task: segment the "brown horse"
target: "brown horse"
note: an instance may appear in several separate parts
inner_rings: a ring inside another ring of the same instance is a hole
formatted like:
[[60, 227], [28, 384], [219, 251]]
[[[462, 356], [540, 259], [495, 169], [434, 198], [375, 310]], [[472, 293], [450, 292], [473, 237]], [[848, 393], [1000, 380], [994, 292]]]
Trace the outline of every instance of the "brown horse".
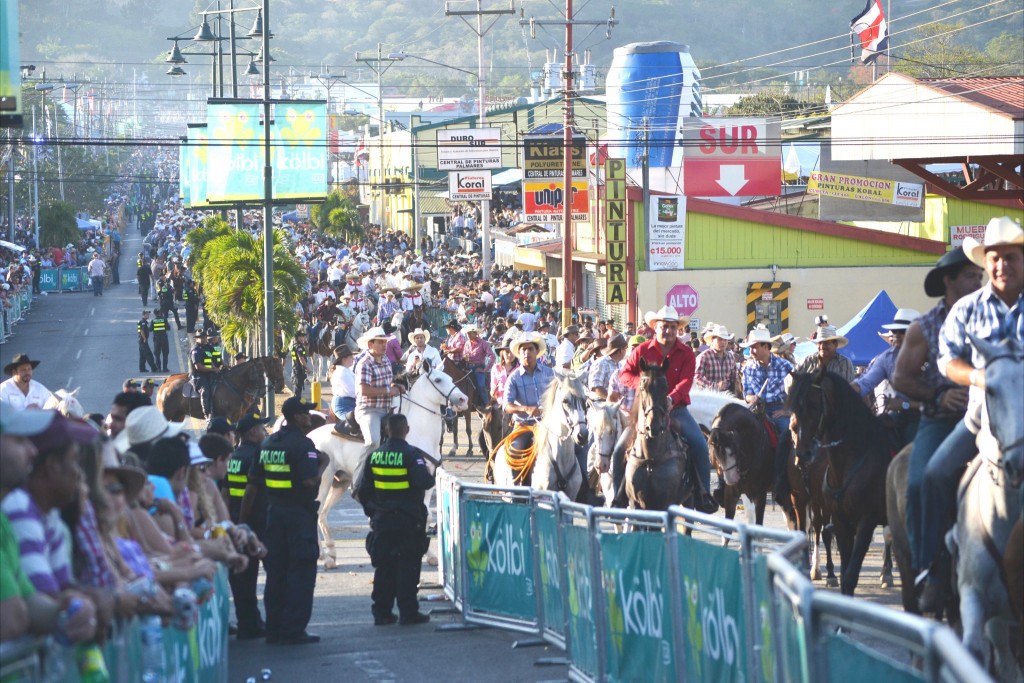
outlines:
[[[222, 416], [235, 423], [247, 412], [263, 393], [268, 379], [278, 394], [284, 389], [283, 361], [274, 357], [258, 357], [229, 368], [222, 372], [215, 387], [213, 399], [213, 413]], [[202, 420], [204, 416], [199, 397], [185, 398], [182, 393], [183, 386], [188, 383], [188, 374], [175, 374], [168, 377], [157, 390], [157, 406], [169, 421], [182, 421], [187, 415]]]
[[510, 416], [503, 411], [500, 404], [493, 402], [487, 406], [482, 419], [482, 427], [479, 437], [479, 444], [483, 453], [489, 456], [499, 444], [503, 438], [511, 432], [511, 423]]
[[906, 521], [906, 497], [908, 474], [912, 445], [908, 444], [897, 454], [888, 467], [886, 479], [886, 499], [887, 513], [892, 541], [892, 554], [900, 574], [901, 586], [901, 601], [905, 612], [919, 614], [918, 601], [914, 588], [914, 582], [917, 572], [913, 567]]
[[726, 404], [718, 413], [712, 423], [708, 441], [711, 462], [715, 465], [722, 488], [720, 502], [728, 519], [733, 519], [740, 495], [746, 495], [755, 505], [756, 524], [761, 525], [763, 521], [767, 494], [773, 479], [774, 449], [771, 445], [768, 432], [761, 418], [746, 407], [738, 404]]
[[809, 547], [810, 557], [810, 575], [813, 581], [821, 579], [820, 560], [822, 546], [824, 547], [826, 559], [826, 585], [830, 587], [838, 587], [839, 581], [835, 574], [832, 553], [832, 544], [833, 536], [830, 523], [830, 516], [824, 496], [822, 484], [827, 465], [824, 457], [807, 458], [808, 462], [798, 462], [795, 457], [789, 457], [787, 464], [787, 477], [790, 487], [789, 499], [780, 502], [787, 520], [787, 524], [790, 530], [799, 530], [806, 533], [812, 542]]
[[[472, 417], [475, 412], [483, 417], [489, 403], [489, 397], [480, 397], [475, 383], [472, 369], [459, 363], [444, 355], [444, 362], [443, 371], [450, 376], [458, 389], [468, 397], [468, 408], [462, 412], [465, 422], [465, 430], [467, 441], [467, 448], [466, 457], [472, 456], [473, 452], [474, 440], [472, 436]], [[454, 445], [449, 455], [455, 455], [459, 448], [458, 413], [452, 420]]]
[[826, 463], [822, 487], [841, 559], [840, 587], [843, 594], [853, 595], [875, 528], [886, 524], [885, 479], [890, 457], [890, 444], [883, 425], [870, 411], [850, 384], [840, 377], [824, 370], [812, 373], [794, 373], [787, 378], [787, 404], [793, 415], [794, 448], [800, 453], [816, 448]]
[[668, 387], [664, 366], [640, 361], [641, 376], [636, 399], [637, 414], [636, 433], [631, 450], [628, 454], [625, 475], [625, 488], [632, 507], [647, 510], [665, 510], [671, 505], [691, 503], [699, 487], [690, 474], [686, 443], [672, 428], [669, 414]]

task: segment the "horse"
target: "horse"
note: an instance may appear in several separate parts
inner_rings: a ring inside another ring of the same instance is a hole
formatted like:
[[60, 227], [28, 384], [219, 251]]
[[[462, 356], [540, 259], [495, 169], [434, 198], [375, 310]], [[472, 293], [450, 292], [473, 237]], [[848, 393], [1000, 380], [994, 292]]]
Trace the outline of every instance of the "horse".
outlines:
[[339, 341], [336, 333], [342, 329], [337, 325], [333, 326], [322, 325], [315, 335], [310, 327], [309, 334], [309, 352], [311, 357], [314, 380], [329, 379], [329, 364], [335, 347], [339, 345], [336, 341], [348, 346], [355, 353], [359, 353], [358, 340], [369, 326], [369, 317], [366, 312], [358, 312], [344, 330]]
[[[409, 376], [411, 387], [406, 394], [392, 399], [392, 409], [407, 416], [410, 426], [407, 442], [419, 448], [436, 460], [427, 466], [432, 471], [440, 461], [439, 445], [444, 427], [440, 412], [449, 404], [464, 407], [469, 399], [455, 386], [451, 378], [439, 368], [432, 368], [427, 361], [418, 376]], [[317, 497], [319, 503], [318, 524], [323, 542], [324, 568], [331, 569], [336, 568], [335, 545], [327, 520], [328, 514], [347, 489], [357, 481], [363, 465], [366, 448], [363, 441], [343, 437], [334, 432], [334, 426], [329, 424], [310, 431], [308, 435], [318, 449], [330, 458], [330, 464], [325, 471]], [[429, 504], [431, 492], [427, 491], [425, 501], [432, 516], [434, 511]]]
[[611, 471], [611, 459], [614, 447], [624, 428], [624, 416], [620, 410], [621, 400], [613, 402], [594, 400], [587, 412], [587, 424], [592, 437], [587, 463], [587, 473], [599, 472], [597, 488], [603, 496], [605, 506], [610, 506], [615, 494]]
[[890, 458], [888, 437], [881, 422], [872, 413], [849, 383], [823, 368], [814, 373], [794, 373], [787, 377], [787, 404], [792, 414], [791, 424], [796, 452], [806, 452], [816, 447], [826, 463], [822, 487], [841, 559], [840, 588], [844, 595], [854, 595], [862, 565], [876, 527], [886, 525], [885, 478]]
[[790, 493], [788, 499], [777, 502], [782, 506], [789, 530], [799, 530], [806, 533], [813, 530], [813, 534], [807, 533], [812, 542], [809, 548], [810, 556], [810, 579], [817, 580], [822, 578], [820, 562], [821, 552], [824, 548], [826, 560], [826, 586], [831, 587], [839, 587], [839, 581], [835, 574], [832, 553], [833, 536], [827, 504], [823, 492], [823, 478], [828, 465], [823, 457], [810, 458], [806, 463], [791, 457], [787, 460], [786, 474], [790, 487]]
[[[472, 437], [472, 416], [475, 411], [482, 416], [486, 412], [489, 397], [480, 396], [477, 388], [472, 369], [458, 363], [444, 354], [444, 371], [450, 376], [459, 388], [469, 399], [468, 405], [464, 413], [467, 448], [466, 457], [472, 456], [474, 441]], [[455, 456], [459, 448], [458, 413], [451, 419], [454, 444], [448, 455]]]
[[43, 409], [52, 409], [56, 410], [64, 416], [69, 418], [82, 419], [86, 416], [86, 411], [77, 398], [80, 388], [73, 389], [73, 391], [61, 388], [54, 391], [43, 405]]
[[767, 494], [773, 482], [775, 450], [771, 443], [768, 431], [761, 417], [745, 406], [731, 403], [721, 409], [712, 423], [708, 441], [710, 458], [717, 470], [719, 482], [722, 487], [720, 504], [724, 507], [726, 519], [733, 519], [740, 495], [746, 495], [754, 505], [756, 525], [763, 523]]
[[[279, 358], [266, 356], [252, 359], [226, 369], [218, 377], [213, 396], [213, 414], [222, 416], [235, 424], [252, 407], [263, 394], [268, 380], [278, 394], [284, 390], [283, 362]], [[156, 393], [156, 406], [169, 421], [183, 421], [187, 415], [201, 420], [205, 418], [198, 394], [185, 399], [182, 390], [189, 380], [187, 374], [172, 374], [161, 384]]]
[[586, 390], [581, 377], [574, 373], [556, 371], [553, 379], [540, 399], [541, 419], [535, 428], [533, 448], [530, 453], [521, 458], [511, 453], [512, 435], [496, 447], [493, 459], [493, 474], [495, 486], [527, 486], [539, 490], [560, 491], [574, 501], [583, 489], [584, 475], [575, 454], [576, 445], [585, 445], [589, 438], [586, 418], [587, 404]]
[[920, 614], [914, 581], [918, 571], [913, 567], [906, 521], [906, 496], [909, 466], [913, 443], [905, 446], [893, 459], [888, 467], [886, 479], [886, 503], [893, 557], [899, 572], [901, 581], [901, 601], [904, 611], [915, 614]]
[[491, 454], [501, 441], [511, 430], [511, 422], [508, 415], [504, 412], [500, 403], [492, 400], [484, 410], [482, 418], [482, 426], [478, 436], [478, 442], [483, 454], [487, 455]]
[[[1022, 520], [1021, 487], [1024, 482], [1024, 420], [1021, 416], [1020, 400], [1024, 392], [1024, 349], [1012, 338], [996, 344], [968, 334], [969, 341], [985, 360], [985, 397], [980, 430], [976, 438], [979, 454], [961, 480], [956, 524], [952, 533], [964, 646], [1001, 681], [1021, 681], [1024, 675], [1013, 651], [1015, 642], [1019, 648], [1021, 623], [1010, 604], [1009, 578], [1004, 569], [1007, 546], [1014, 528]], [[1018, 581], [1021, 571], [1021, 556], [1011, 559], [1010, 569]]]
[[642, 358], [640, 362], [641, 376], [635, 404], [637, 408], [636, 431], [632, 448], [627, 456], [625, 479], [626, 491], [631, 507], [648, 510], [665, 510], [672, 505], [690, 503], [700, 486], [691, 476], [685, 441], [671, 428], [668, 398], [668, 384], [665, 375], [666, 360], [664, 365], [648, 363]]

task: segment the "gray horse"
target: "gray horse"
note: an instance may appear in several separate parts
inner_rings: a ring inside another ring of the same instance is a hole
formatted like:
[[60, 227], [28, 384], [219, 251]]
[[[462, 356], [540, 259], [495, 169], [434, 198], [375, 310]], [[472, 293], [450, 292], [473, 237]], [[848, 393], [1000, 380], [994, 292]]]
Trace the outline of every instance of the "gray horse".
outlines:
[[967, 649], [1001, 681], [1020, 681], [1024, 678], [1012, 651], [1013, 638], [1020, 639], [1021, 626], [1011, 606], [1003, 563], [1006, 546], [1013, 528], [1021, 517], [1021, 485], [1024, 480], [1024, 422], [1020, 402], [1024, 392], [1024, 350], [1013, 338], [995, 344], [969, 336], [970, 342], [985, 359], [985, 400], [981, 430], [977, 438], [979, 454], [962, 479], [954, 537], [956, 548], [957, 585], [960, 596], [960, 610], [963, 627], [963, 642]]

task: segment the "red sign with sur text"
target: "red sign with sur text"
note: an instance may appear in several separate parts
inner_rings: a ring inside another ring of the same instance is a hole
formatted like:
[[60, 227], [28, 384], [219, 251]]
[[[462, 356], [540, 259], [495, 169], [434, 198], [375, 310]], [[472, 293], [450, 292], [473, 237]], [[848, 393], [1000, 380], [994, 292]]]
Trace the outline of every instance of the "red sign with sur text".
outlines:
[[777, 196], [781, 190], [781, 126], [778, 120], [743, 118], [692, 118], [684, 122], [683, 183], [686, 196]]

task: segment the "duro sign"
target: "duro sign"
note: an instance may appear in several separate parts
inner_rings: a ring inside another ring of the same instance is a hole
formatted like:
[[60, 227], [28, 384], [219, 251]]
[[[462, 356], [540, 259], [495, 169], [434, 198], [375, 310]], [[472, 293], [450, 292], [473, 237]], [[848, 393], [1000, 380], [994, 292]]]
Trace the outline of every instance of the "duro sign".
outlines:
[[455, 171], [449, 172], [449, 199], [453, 201], [462, 201], [466, 200], [475, 201], [490, 200], [492, 192], [491, 175], [491, 170], [481, 171]]

